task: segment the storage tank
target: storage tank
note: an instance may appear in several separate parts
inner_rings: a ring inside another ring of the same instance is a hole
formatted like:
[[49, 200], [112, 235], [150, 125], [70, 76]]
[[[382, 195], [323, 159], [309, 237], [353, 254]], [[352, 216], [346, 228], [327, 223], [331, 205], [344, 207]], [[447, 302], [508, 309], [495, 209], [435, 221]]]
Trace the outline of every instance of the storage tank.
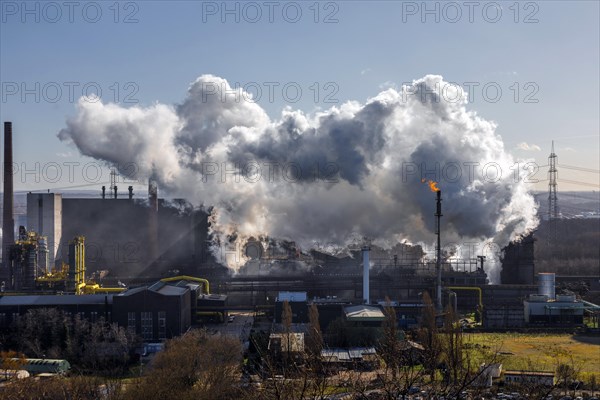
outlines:
[[538, 273], [538, 294], [542, 295], [546, 295], [550, 299], [555, 299], [555, 273]]

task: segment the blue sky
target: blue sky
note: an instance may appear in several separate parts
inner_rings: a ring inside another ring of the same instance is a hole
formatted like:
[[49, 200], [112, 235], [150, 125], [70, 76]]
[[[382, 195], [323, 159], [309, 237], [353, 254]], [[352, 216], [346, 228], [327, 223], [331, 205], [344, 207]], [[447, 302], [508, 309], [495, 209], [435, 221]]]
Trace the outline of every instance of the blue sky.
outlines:
[[[503, 137], [506, 148], [518, 159], [534, 158], [539, 165], [546, 165], [552, 139], [562, 164], [599, 170], [599, 104], [600, 10], [598, 1], [477, 2], [471, 20], [466, 2], [426, 3], [432, 13], [423, 13], [424, 2], [273, 2], [271, 23], [267, 3], [226, 2], [233, 13], [221, 15], [225, 3], [193, 1], [77, 2], [71, 23], [68, 9], [60, 2], [3, 1], [0, 29], [0, 80], [2, 84], [0, 119], [14, 121], [14, 161], [31, 166], [36, 163], [89, 162], [55, 137], [68, 116], [75, 114], [75, 101], [69, 100], [68, 85], [73, 85], [76, 99], [81, 96], [83, 84], [94, 82], [101, 88], [103, 101], [116, 101], [126, 105], [127, 95], [141, 105], [181, 103], [189, 83], [202, 74], [214, 74], [241, 85], [257, 84], [264, 92], [258, 103], [275, 119], [286, 105], [309, 113], [351, 100], [364, 102], [382, 90], [432, 74], [442, 75], [446, 81], [459, 83], [474, 82], [474, 100], [468, 107], [498, 124], [497, 132]], [[16, 181], [16, 190], [70, 186], [65, 176], [56, 183], [36, 182], [34, 178]], [[598, 174], [563, 170], [558, 177], [598, 185]], [[280, 88], [287, 84], [303, 89], [298, 101], [290, 104]], [[496, 102], [484, 98], [483, 86], [501, 87], [502, 95]], [[563, 190], [591, 190], [595, 187], [558, 183]], [[279, 82], [271, 102], [267, 97], [268, 82]], [[23, 85], [34, 92], [22, 98]], [[297, 8], [303, 13], [294, 24]], [[63, 89], [59, 97], [54, 90], [56, 85]], [[325, 104], [326, 94], [336, 104]], [[263, 14], [252, 23], [257, 9]], [[543, 181], [535, 189], [546, 189]], [[543, 167], [538, 177], [546, 178]], [[501, 5], [501, 17], [494, 5]], [[81, 182], [78, 173], [73, 184]]]

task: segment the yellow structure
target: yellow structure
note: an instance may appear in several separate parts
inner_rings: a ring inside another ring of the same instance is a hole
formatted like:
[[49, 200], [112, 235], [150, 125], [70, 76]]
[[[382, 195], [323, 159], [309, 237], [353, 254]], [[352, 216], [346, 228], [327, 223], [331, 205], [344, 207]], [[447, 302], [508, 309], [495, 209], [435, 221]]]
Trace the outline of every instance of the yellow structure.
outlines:
[[126, 290], [126, 288], [118, 287], [102, 287], [98, 284], [91, 281], [87, 283], [81, 283], [77, 288], [77, 294], [107, 294], [120, 293]]
[[68, 283], [69, 289], [74, 289], [77, 293], [80, 286], [85, 284], [85, 237], [81, 236], [76, 236], [69, 244], [69, 266]]
[[92, 294], [101, 294], [120, 293], [126, 290], [126, 288], [118, 287], [103, 287], [92, 280], [85, 281], [85, 274], [86, 270], [85, 259], [85, 237], [81, 236], [76, 236], [69, 244], [69, 264], [63, 263], [61, 268], [57, 270], [55, 269], [44, 275], [36, 278], [36, 285], [54, 289], [61, 288], [66, 291], [74, 291], [77, 295]]
[[476, 291], [478, 294], [478, 308], [477, 312], [479, 313], [480, 317], [483, 316], [482, 292], [481, 288], [477, 287], [452, 286], [448, 287], [446, 287], [447, 289], [452, 290], [463, 290]]
[[53, 286], [64, 285], [67, 279], [69, 268], [68, 264], [63, 263], [60, 269], [53, 268], [51, 271], [42, 276], [36, 278], [36, 283], [40, 286], [46, 286], [49, 288], [55, 288]]

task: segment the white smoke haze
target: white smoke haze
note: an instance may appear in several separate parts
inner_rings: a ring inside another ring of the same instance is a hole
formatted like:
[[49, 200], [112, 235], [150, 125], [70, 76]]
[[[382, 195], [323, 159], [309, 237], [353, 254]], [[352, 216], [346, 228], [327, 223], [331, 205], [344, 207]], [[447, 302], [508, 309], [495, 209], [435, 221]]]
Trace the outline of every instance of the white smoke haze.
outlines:
[[[203, 75], [191, 84], [183, 103], [173, 106], [158, 104], [145, 108], [79, 101], [77, 115], [69, 119], [58, 135], [61, 140], [74, 143], [82, 154], [119, 166], [134, 162], [138, 167], [138, 178], [145, 179], [154, 173], [162, 191], [177, 197], [185, 197], [193, 203], [214, 206], [213, 233], [221, 244], [230, 243], [241, 248], [249, 237], [269, 236], [294, 241], [303, 249], [329, 245], [348, 246], [358, 235], [391, 246], [402, 240], [431, 246], [435, 239], [435, 196], [420, 180], [424, 178], [437, 180], [443, 196], [442, 241], [455, 243], [492, 241], [500, 247], [537, 226], [536, 205], [524, 180], [527, 170], [520, 170], [515, 178], [514, 159], [505, 150], [501, 137], [495, 133], [496, 124], [466, 109], [466, 90], [440, 96], [434, 88], [450, 87], [441, 76], [429, 75], [400, 90], [388, 89], [363, 103], [351, 102], [311, 115], [289, 108], [284, 109], [279, 119], [271, 120], [263, 109], [251, 100], [251, 95], [230, 87], [226, 80], [210, 75]], [[239, 256], [236, 262], [227, 261], [229, 266], [237, 270], [246, 260]], [[222, 250], [216, 254], [224, 263]], [[498, 269], [493, 262], [487, 268]]]

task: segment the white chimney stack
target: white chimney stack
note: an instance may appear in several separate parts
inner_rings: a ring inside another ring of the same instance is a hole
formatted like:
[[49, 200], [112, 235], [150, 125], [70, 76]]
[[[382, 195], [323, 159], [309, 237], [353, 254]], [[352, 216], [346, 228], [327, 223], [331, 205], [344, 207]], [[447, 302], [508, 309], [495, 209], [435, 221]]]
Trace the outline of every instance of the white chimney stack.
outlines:
[[364, 304], [369, 304], [369, 274], [370, 264], [369, 259], [370, 247], [366, 246], [362, 248], [363, 260], [363, 300]]

